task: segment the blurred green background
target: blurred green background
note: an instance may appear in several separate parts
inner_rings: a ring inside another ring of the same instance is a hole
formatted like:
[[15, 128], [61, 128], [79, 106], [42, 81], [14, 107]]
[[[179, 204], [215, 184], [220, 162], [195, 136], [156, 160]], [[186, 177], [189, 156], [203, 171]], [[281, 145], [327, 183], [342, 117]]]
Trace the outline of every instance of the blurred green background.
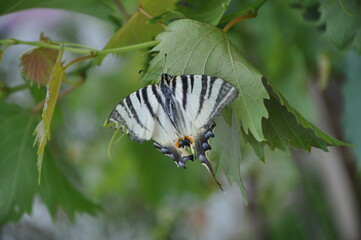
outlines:
[[[131, 141], [126, 137], [111, 148], [113, 162], [108, 159], [107, 148], [114, 129], [101, 127], [104, 121], [118, 102], [129, 94], [146, 85], [140, 79], [139, 70], [146, 69], [149, 55], [146, 51], [134, 51], [118, 56], [107, 56], [101, 65], [88, 70], [85, 83], [73, 92], [58, 102], [52, 126], [52, 138], [47, 147], [56, 167], [64, 173], [73, 185], [91, 201], [101, 208], [90, 215], [84, 213], [76, 214], [72, 221], [59, 209], [53, 221], [39, 195], [35, 197], [31, 213], [25, 214], [17, 223], [4, 223], [0, 228], [0, 239], [360, 239], [360, 180], [361, 150], [358, 145], [353, 148], [337, 147], [326, 153], [314, 148], [310, 153], [291, 149], [288, 153], [266, 150], [266, 163], [260, 162], [249, 145], [243, 146], [241, 156], [241, 175], [248, 194], [248, 206], [244, 203], [238, 187], [229, 185], [224, 176], [219, 176], [225, 190], [221, 192], [214, 183], [210, 175], [199, 162], [189, 163], [187, 170], [178, 169], [170, 158], [165, 157], [154, 149], [151, 142], [140, 144]], [[332, 136], [355, 145], [361, 144], [360, 74], [361, 68], [361, 59], [353, 49], [339, 50], [325, 38], [323, 26], [318, 17], [320, 13], [314, 8], [316, 1], [301, 1], [295, 5], [285, 1], [269, 1], [259, 11], [257, 17], [237, 24], [228, 33], [232, 41], [248, 59], [272, 81], [292, 105], [309, 120]], [[0, 16], [0, 39], [13, 38], [28, 40], [37, 40], [40, 32], [54, 40], [78, 43], [99, 49], [104, 46], [117, 28], [112, 22], [73, 12], [47, 9], [35, 9]], [[15, 86], [23, 82], [18, 64], [18, 56], [30, 47], [14, 46], [4, 52], [0, 66], [0, 86]], [[21, 91], [6, 97], [6, 103], [14, 103], [29, 110], [35, 103], [27, 91]], [[251, 1], [232, 1], [230, 9], [241, 8]], [[130, 3], [125, 3], [127, 10], [136, 8]], [[78, 81], [77, 77], [69, 75], [68, 81]], [[64, 198], [76, 202], [76, 196], [69, 196]], [[45, 89], [38, 89], [40, 96], [45, 96]], [[86, 63], [80, 63], [76, 68], [87, 67]], [[65, 58], [71, 59], [74, 55], [66, 53]], [[89, 210], [85, 206], [82, 212]]]

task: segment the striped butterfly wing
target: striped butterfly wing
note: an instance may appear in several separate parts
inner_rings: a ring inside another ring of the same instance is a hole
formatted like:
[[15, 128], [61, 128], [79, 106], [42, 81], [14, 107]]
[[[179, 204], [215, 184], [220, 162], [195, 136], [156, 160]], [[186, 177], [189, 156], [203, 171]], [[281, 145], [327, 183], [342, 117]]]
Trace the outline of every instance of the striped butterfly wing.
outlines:
[[238, 90], [233, 85], [222, 79], [216, 77], [204, 75], [182, 75], [175, 77], [174, 81], [177, 81], [175, 91], [175, 98], [181, 103], [185, 113], [197, 130], [206, 129], [212, 125], [213, 121], [220, 113], [223, 108], [224, 108], [238, 96]]
[[154, 130], [155, 122], [157, 118], [157, 113], [159, 105], [155, 95], [153, 93], [152, 89], [153, 85], [150, 85], [138, 90], [128, 96], [119, 103], [112, 111], [108, 120], [108, 123], [116, 123], [116, 128], [121, 127], [123, 131], [130, 135], [131, 139], [135, 141], [142, 142], [146, 141], [152, 138]]
[[185, 116], [192, 125], [192, 130], [191, 135], [194, 139], [194, 147], [196, 156], [207, 168], [211, 173], [218, 184], [221, 187], [215, 176], [211, 165], [206, 155], [206, 151], [212, 149], [208, 142], [209, 138], [214, 136], [212, 131], [215, 125], [214, 120], [226, 106], [234, 100], [238, 95], [238, 90], [231, 84], [222, 79], [216, 77], [204, 75], [181, 75], [174, 78], [173, 80], [177, 84], [172, 83], [175, 97], [177, 101], [182, 107]]
[[121, 101], [112, 112], [107, 123], [115, 123], [117, 128], [121, 126], [123, 131], [130, 135], [132, 140], [143, 142], [153, 138], [154, 146], [164, 154], [169, 156], [174, 160], [177, 165], [185, 168], [186, 161], [194, 159], [194, 149], [197, 158], [207, 167], [220, 187], [219, 183], [216, 179], [211, 165], [206, 156], [206, 151], [212, 149], [208, 143], [208, 139], [214, 136], [212, 130], [215, 125], [213, 121], [220, 113], [223, 108], [237, 97], [238, 91], [229, 83], [219, 78], [203, 75], [183, 75], [173, 77], [167, 74], [162, 74], [162, 79], [160, 84], [153, 84], [138, 90]]
[[178, 121], [180, 112], [176, 107], [175, 101], [171, 92], [167, 93], [168, 86], [162, 91], [161, 86], [166, 86], [163, 84], [153, 84], [140, 89], [123, 99], [112, 111], [108, 120], [108, 123], [116, 123], [116, 128], [121, 127], [123, 132], [124, 131], [131, 136], [131, 140], [141, 142], [139, 143], [152, 139], [154, 143], [154, 146], [164, 154], [169, 156], [180, 166], [185, 167], [184, 162], [192, 158], [188, 152], [183, 149], [175, 147], [175, 143], [181, 134], [175, 126], [182, 125], [182, 122]]

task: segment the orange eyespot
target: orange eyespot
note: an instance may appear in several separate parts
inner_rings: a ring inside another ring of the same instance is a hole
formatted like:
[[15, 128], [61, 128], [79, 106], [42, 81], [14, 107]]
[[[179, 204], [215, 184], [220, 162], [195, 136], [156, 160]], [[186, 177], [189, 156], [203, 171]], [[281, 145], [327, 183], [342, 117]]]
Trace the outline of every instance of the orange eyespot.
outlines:
[[193, 138], [188, 136], [184, 136], [183, 138], [177, 138], [179, 139], [175, 142], [175, 146], [178, 148], [184, 148], [186, 146], [191, 146], [189, 145], [194, 143], [194, 139]]
[[188, 139], [191, 143], [192, 145], [194, 143], [194, 139], [193, 138], [188, 136], [184, 136], [184, 140]]

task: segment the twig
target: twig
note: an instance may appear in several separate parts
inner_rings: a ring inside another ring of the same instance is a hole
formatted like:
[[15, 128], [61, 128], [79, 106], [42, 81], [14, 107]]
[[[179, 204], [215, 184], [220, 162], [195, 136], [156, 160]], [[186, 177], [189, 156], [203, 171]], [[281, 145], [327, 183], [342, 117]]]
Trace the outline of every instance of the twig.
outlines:
[[246, 20], [247, 19], [257, 17], [255, 16], [257, 15], [252, 12], [250, 12], [250, 13], [246, 15], [240, 16], [234, 19], [230, 22], [223, 28], [223, 32], [227, 32], [232, 26], [242, 20]]
[[[224, 32], [228, 31], [230, 27], [234, 26], [233, 25], [241, 20], [247, 19], [251, 17], [245, 18], [243, 18], [241, 17], [248, 16], [256, 17], [259, 9], [267, 0], [255, 0], [253, 3], [240, 10], [233, 13], [229, 15], [223, 17], [220, 21], [220, 23], [223, 23], [231, 21], [231, 22], [227, 24], [227, 25], [223, 30]], [[236, 19], [241, 18], [237, 22]], [[228, 27], [226, 27], [231, 23], [233, 23]]]

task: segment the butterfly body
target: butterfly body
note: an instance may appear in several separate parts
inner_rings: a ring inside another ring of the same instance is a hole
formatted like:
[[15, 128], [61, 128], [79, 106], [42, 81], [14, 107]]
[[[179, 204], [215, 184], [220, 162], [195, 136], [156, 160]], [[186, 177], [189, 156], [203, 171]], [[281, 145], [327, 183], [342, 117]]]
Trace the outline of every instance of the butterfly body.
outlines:
[[152, 139], [155, 147], [164, 154], [170, 156], [179, 167], [186, 167], [186, 161], [197, 158], [204, 164], [214, 177], [214, 173], [205, 152], [211, 149], [208, 142], [209, 138], [214, 137], [213, 128], [215, 127], [214, 120], [220, 113], [222, 109], [237, 97], [238, 93], [237, 89], [229, 83], [219, 78], [205, 75], [187, 75], [173, 76], [166, 74], [161, 74], [161, 83], [146, 86], [129, 95], [118, 104], [112, 112], [107, 123], [115, 123], [116, 128], [120, 127], [130, 136], [133, 141], [143, 142]]

